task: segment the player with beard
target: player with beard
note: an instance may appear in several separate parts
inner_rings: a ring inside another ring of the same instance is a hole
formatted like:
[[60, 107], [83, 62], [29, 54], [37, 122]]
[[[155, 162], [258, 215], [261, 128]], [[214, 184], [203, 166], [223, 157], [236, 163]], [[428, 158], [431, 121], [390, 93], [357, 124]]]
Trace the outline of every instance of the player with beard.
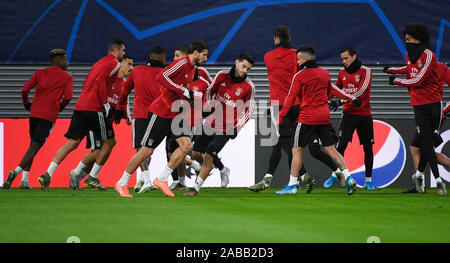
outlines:
[[[177, 136], [176, 140], [178, 147], [172, 154], [166, 168], [161, 173], [158, 177], [153, 180], [153, 184], [162, 190], [165, 195], [172, 197], [176, 196], [169, 188], [167, 181], [172, 172], [176, 168], [184, 161], [186, 156], [192, 149], [192, 145], [191, 140], [192, 132], [189, 127], [182, 126], [182, 129], [172, 130], [172, 121], [180, 113], [177, 107], [186, 104], [196, 96], [202, 96], [188, 87], [192, 81], [189, 76], [195, 65], [200, 65], [207, 61], [208, 47], [203, 41], [194, 41], [188, 46], [189, 51], [187, 56], [179, 60], [174, 61], [168, 66], [158, 75], [157, 80], [163, 87], [161, 93], [150, 106], [148, 116], [149, 122], [141, 144], [141, 148], [130, 160], [124, 172], [122, 178], [116, 183], [116, 189], [122, 197], [131, 197], [127, 184], [128, 180], [142, 162], [153, 154], [154, 150], [170, 132]], [[147, 181], [142, 188], [146, 187]]]
[[[208, 101], [211, 108], [215, 108], [214, 112], [205, 119], [204, 128], [205, 130], [196, 141], [194, 145], [194, 151], [204, 154], [204, 161], [201, 169], [193, 188], [191, 188], [184, 196], [197, 196], [202, 185], [213, 168], [213, 161], [229, 140], [234, 139], [245, 124], [250, 118], [254, 109], [254, 97], [255, 89], [254, 85], [247, 76], [248, 72], [254, 64], [254, 57], [247, 53], [242, 53], [236, 60], [234, 65], [231, 69], [218, 72], [212, 83], [207, 90], [206, 98], [215, 98]], [[221, 108], [222, 112], [216, 112], [217, 108]]]
[[[429, 164], [432, 172], [436, 180], [437, 190], [439, 195], [446, 195], [446, 186], [439, 174], [437, 163], [437, 159], [434, 147], [442, 142], [439, 132], [441, 119], [442, 99], [439, 81], [437, 61], [434, 53], [428, 48], [430, 38], [427, 25], [418, 23], [412, 23], [406, 25], [403, 31], [403, 35], [407, 52], [405, 58], [407, 65], [401, 68], [385, 67], [384, 72], [391, 74], [406, 74], [406, 80], [392, 76], [389, 79], [389, 84], [406, 87], [411, 96], [410, 104], [414, 109], [416, 132], [418, 137], [416, 146], [420, 146], [421, 154]], [[422, 193], [425, 191], [423, 185], [424, 175], [417, 170], [411, 177], [415, 183], [417, 192]]]

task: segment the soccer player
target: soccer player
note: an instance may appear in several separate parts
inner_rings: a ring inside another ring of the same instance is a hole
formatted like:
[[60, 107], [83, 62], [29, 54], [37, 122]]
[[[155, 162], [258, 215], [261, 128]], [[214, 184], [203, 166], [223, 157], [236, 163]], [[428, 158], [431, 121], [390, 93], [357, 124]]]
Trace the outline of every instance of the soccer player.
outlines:
[[[69, 187], [75, 190], [81, 190], [80, 182], [92, 168], [99, 153], [99, 149], [101, 148], [102, 142], [101, 138], [95, 138], [93, 132], [89, 130], [89, 134], [86, 137], [86, 148], [92, 151], [83, 156], [77, 167], [70, 172], [70, 180]], [[119, 115], [119, 107], [118, 102], [119, 96], [125, 83], [125, 79], [132, 72], [134, 59], [129, 54], [125, 54], [120, 62], [120, 67], [117, 79], [112, 87], [111, 93], [108, 97], [108, 102], [116, 111], [113, 119], [108, 119], [107, 121], [111, 122], [111, 127], [113, 121], [118, 125], [122, 116]], [[85, 185], [92, 188], [96, 188], [100, 190], [106, 190], [106, 188], [90, 176], [89, 175], [85, 181]], [[127, 110], [126, 120], [128, 125], [132, 124]]]
[[[292, 162], [292, 156], [293, 140], [297, 118], [300, 110], [299, 101], [296, 100], [294, 105], [284, 118], [282, 125], [278, 125], [276, 120], [278, 111], [282, 108], [289, 90], [292, 79], [298, 69], [297, 58], [297, 54], [295, 50], [291, 48], [291, 37], [289, 29], [284, 26], [280, 26], [275, 29], [273, 36], [275, 46], [276, 45], [275, 49], [267, 53], [264, 58], [268, 73], [270, 92], [270, 112], [271, 120], [277, 136], [277, 143], [272, 146], [272, 152], [269, 161], [269, 166], [266, 174], [263, 179], [249, 188], [251, 191], [258, 192], [269, 188], [274, 174], [281, 158], [281, 150], [283, 149], [287, 155], [289, 167]], [[322, 151], [320, 141], [315, 134], [311, 139], [308, 145], [309, 150], [312, 156], [329, 166], [334, 173], [339, 171], [337, 166], [327, 154]], [[304, 179], [306, 191], [310, 193], [316, 181], [308, 173], [303, 165], [300, 170], [300, 178]]]
[[[277, 143], [272, 146], [272, 151], [270, 156], [268, 169], [263, 179], [250, 187], [250, 191], [258, 192], [269, 188], [274, 174], [281, 158], [281, 152], [283, 149], [288, 158], [288, 164], [291, 165], [292, 159], [293, 136], [295, 129], [295, 120], [298, 115], [299, 109], [299, 101], [297, 100], [286, 116], [283, 124], [278, 126], [275, 115], [282, 107], [287, 95], [289, 91], [290, 83], [297, 70], [297, 58], [296, 51], [291, 48], [291, 36], [289, 28], [285, 26], [278, 26], [273, 33], [273, 40], [276, 48], [265, 54], [264, 59], [266, 66], [268, 75], [270, 92], [270, 114], [277, 137]], [[302, 165], [301, 175], [307, 172]]]
[[[179, 113], [179, 109], [175, 109], [192, 99], [199, 94], [189, 88], [189, 73], [194, 69], [194, 65], [200, 65], [207, 61], [208, 47], [203, 41], [194, 41], [188, 47], [189, 51], [187, 56], [182, 59], [173, 62], [158, 75], [157, 80], [163, 87], [160, 96], [154, 100], [150, 107], [148, 116], [149, 122], [141, 144], [141, 149], [131, 158], [123, 175], [116, 185], [116, 189], [122, 197], [132, 197], [129, 193], [127, 185], [128, 181], [132, 174], [144, 160], [151, 156], [154, 150], [169, 133], [171, 132], [177, 135], [178, 148], [172, 154], [167, 166], [158, 177], [154, 179], [153, 184], [162, 190], [164, 194], [171, 197], [175, 196], [169, 188], [167, 181], [172, 171], [184, 161], [187, 154], [192, 150], [191, 135], [191, 130], [187, 129], [175, 130], [171, 129], [172, 125], [172, 121]], [[178, 104], [172, 105], [176, 102]]]
[[[250, 118], [254, 109], [254, 97], [255, 89], [254, 85], [247, 76], [248, 72], [254, 64], [254, 60], [253, 56], [247, 53], [242, 53], [236, 60], [234, 65], [231, 69], [218, 72], [213, 81], [207, 90], [207, 98], [214, 98], [210, 105], [215, 109], [213, 113], [206, 118], [204, 126], [205, 130], [196, 141], [194, 145], [194, 151], [204, 154], [204, 159], [202, 167], [193, 188], [191, 188], [184, 196], [197, 196], [202, 185], [213, 168], [213, 161], [229, 140], [234, 139], [245, 124]], [[217, 107], [223, 110], [217, 112]]]
[[[186, 158], [185, 161], [180, 164], [180, 169], [177, 168], [173, 170], [172, 174], [173, 182], [170, 187], [171, 190], [182, 190], [186, 189], [185, 178], [185, 171], [186, 173], [185, 165], [187, 164], [191, 167], [197, 172], [201, 171], [200, 170], [201, 166], [197, 161]], [[206, 85], [209, 85], [211, 81], [208, 71], [202, 67], [197, 67], [195, 65], [193, 71], [189, 74], [189, 79], [192, 79], [192, 83], [189, 85], [195, 88], [199, 86], [198, 83], [206, 82]], [[173, 134], [169, 134], [166, 138], [166, 147], [167, 159], [169, 162], [170, 156], [172, 153], [178, 146], [175, 140], [177, 138]], [[176, 49], [174, 53], [174, 61], [185, 57], [188, 53], [188, 48], [183, 46]], [[202, 76], [203, 79], [200, 79], [199, 76]]]
[[[366, 176], [364, 187], [370, 190], [375, 189], [372, 182], [373, 157], [373, 146], [374, 140], [373, 123], [370, 105], [370, 92], [372, 77], [371, 69], [361, 64], [354, 48], [350, 47], [342, 50], [340, 55], [345, 69], [339, 70], [338, 78], [335, 85], [339, 88], [359, 99], [362, 104], [358, 107], [350, 103], [345, 103], [343, 109], [343, 115], [341, 120], [338, 134], [339, 138], [337, 146], [337, 150], [343, 157], [348, 144], [352, 139], [353, 134], [356, 128], [360, 143], [363, 147], [364, 153], [365, 172]], [[324, 188], [330, 188], [337, 179], [335, 172], [327, 181], [323, 183]]]
[[[421, 155], [421, 151], [419, 143], [419, 137], [417, 131], [411, 143], [410, 148], [410, 152], [413, 160], [414, 168], [416, 173], [423, 174], [427, 163], [424, 155]], [[444, 63], [437, 62], [438, 70], [438, 78], [440, 81], [440, 93], [442, 98], [443, 89], [446, 82], [450, 87], [450, 70]], [[450, 159], [445, 155], [441, 153], [436, 152], [437, 162], [441, 165], [450, 168]], [[448, 113], [450, 110], [450, 105], [448, 102], [446, 106], [442, 111], [441, 122], [440, 126], [441, 128], [446, 117], [448, 117]], [[434, 140], [434, 146], [437, 147], [442, 142], [442, 138], [436, 136]], [[404, 193], [418, 193], [415, 185], [411, 188], [402, 192]], [[425, 188], [424, 181], [422, 181], [423, 194], [425, 192]], [[424, 175], [420, 176], [423, 177]]]
[[101, 138], [103, 144], [97, 157], [94, 165], [89, 174], [96, 183], [100, 184], [97, 176], [100, 170], [110, 153], [116, 142], [111, 124], [107, 119], [111, 118], [113, 114], [113, 109], [107, 101], [113, 85], [117, 78], [120, 65], [118, 60], [122, 59], [125, 52], [125, 45], [123, 40], [117, 39], [112, 39], [108, 45], [108, 55], [96, 62], [91, 69], [83, 84], [83, 89], [75, 106], [71, 122], [68, 130], [65, 136], [68, 140], [56, 153], [46, 173], [39, 177], [39, 181], [42, 189], [48, 191], [52, 175], [56, 169], [69, 153], [78, 147], [82, 139], [87, 135], [89, 131], [93, 132], [95, 138]]
[[[52, 65], [50, 68], [37, 70], [25, 84], [22, 89], [22, 100], [26, 110], [30, 111], [29, 126], [29, 132], [31, 141], [28, 149], [17, 167], [9, 172], [7, 180], [3, 183], [3, 189], [9, 189], [15, 178], [23, 171], [23, 175], [20, 185], [20, 189], [31, 189], [28, 180], [29, 173], [34, 158], [43, 145], [50, 134], [59, 112], [63, 110], [72, 98], [73, 88], [73, 77], [64, 71], [68, 66], [66, 52], [62, 49], [54, 49], [49, 52], [49, 59]], [[28, 95], [30, 90], [36, 86], [36, 89], [32, 103], [29, 102]]]
[[286, 187], [276, 193], [279, 195], [292, 194], [297, 194], [297, 184], [300, 167], [302, 166], [302, 155], [304, 148], [309, 142], [314, 132], [318, 135], [327, 154], [333, 159], [340, 170], [339, 175], [344, 177], [347, 188], [347, 193], [350, 195], [355, 193], [356, 189], [356, 183], [350, 175], [342, 156], [336, 149], [334, 145], [337, 141], [337, 137], [335, 132], [331, 125], [328, 103], [328, 100], [332, 94], [333, 85], [330, 79], [329, 72], [317, 66], [315, 59], [315, 49], [311, 46], [300, 46], [297, 53], [300, 70], [294, 77], [287, 97], [283, 107], [279, 113], [278, 120], [279, 125], [283, 123], [283, 118], [288, 112], [296, 99], [300, 99], [300, 104], [301, 110], [297, 120], [297, 125], [294, 137], [293, 158], [291, 166], [291, 173], [289, 183]]
[[[406, 74], [406, 80], [392, 76], [389, 79], [389, 84], [401, 86], [407, 88], [411, 96], [410, 104], [414, 109], [416, 129], [418, 136], [418, 146], [420, 146], [421, 153], [429, 164], [432, 172], [436, 180], [438, 195], [446, 195], [446, 186], [439, 174], [434, 146], [439, 141], [439, 126], [441, 119], [441, 94], [437, 72], [437, 61], [433, 52], [428, 48], [430, 38], [427, 25], [417, 23], [412, 23], [406, 25], [403, 31], [403, 35], [407, 52], [405, 58], [407, 65], [400, 68], [387, 67], [384, 71], [390, 74]], [[417, 192], [424, 193], [423, 182], [424, 178], [423, 174], [417, 172], [413, 174], [412, 178], [415, 183]]]
[[[119, 105], [125, 104], [132, 89], [134, 88], [135, 92], [133, 107], [133, 118], [132, 122], [133, 128], [133, 132], [132, 136], [134, 149], [138, 152], [140, 150], [142, 141], [148, 124], [148, 109], [153, 101], [160, 95], [161, 89], [161, 85], [156, 79], [159, 73], [163, 71], [166, 60], [166, 48], [157, 44], [151, 51], [149, 59], [146, 65], [137, 66], [131, 73], [126, 82], [119, 97]], [[134, 188], [135, 192], [139, 192], [146, 179], [150, 182], [150, 175], [148, 169], [151, 160], [150, 156], [140, 164], [141, 173], [137, 180]], [[124, 114], [119, 111], [119, 114]]]

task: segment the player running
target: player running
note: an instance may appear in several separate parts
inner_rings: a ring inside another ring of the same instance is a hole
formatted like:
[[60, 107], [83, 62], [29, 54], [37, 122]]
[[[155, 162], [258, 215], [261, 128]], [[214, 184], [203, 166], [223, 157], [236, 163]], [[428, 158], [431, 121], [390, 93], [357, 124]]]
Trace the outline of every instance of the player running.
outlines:
[[100, 184], [97, 176], [115, 144], [115, 138], [111, 123], [107, 119], [111, 118], [113, 114], [113, 110], [107, 100], [113, 85], [117, 78], [120, 65], [118, 60], [122, 59], [125, 52], [125, 45], [123, 40], [117, 39], [112, 39], [108, 46], [108, 55], [96, 62], [91, 69], [83, 84], [83, 89], [76, 104], [70, 125], [68, 131], [65, 136], [68, 140], [56, 153], [46, 173], [39, 177], [39, 181], [42, 189], [48, 191], [50, 186], [51, 178], [56, 169], [69, 153], [78, 147], [82, 139], [92, 130], [95, 138], [101, 138], [103, 144], [97, 157], [94, 165], [89, 174], [96, 182]]
[[[414, 167], [416, 174], [418, 173], [420, 177], [424, 177], [424, 171], [427, 163], [424, 155], [421, 155], [421, 151], [419, 143], [419, 137], [417, 131], [411, 143], [410, 147], [410, 151], [413, 161]], [[440, 81], [440, 93], [442, 99], [442, 95], [444, 87], [444, 83], [447, 83], [448, 86], [450, 86], [450, 70], [444, 63], [437, 62], [438, 68], [438, 78]], [[443, 154], [436, 151], [437, 162], [441, 165], [450, 169], [450, 158]], [[441, 122], [440, 127], [442, 127], [444, 120], [448, 117], [450, 109], [450, 103], [447, 103], [446, 107], [442, 111]], [[402, 192], [404, 193], [418, 193], [415, 185], [411, 188]], [[434, 147], [440, 146], [442, 139], [438, 137], [435, 137]], [[422, 184], [423, 191], [420, 192], [425, 194], [425, 183], [423, 179]]]
[[[294, 138], [293, 157], [289, 184], [281, 190], [277, 191], [277, 195], [296, 194], [299, 170], [302, 165], [302, 155], [304, 148], [308, 143], [315, 132], [318, 135], [327, 154], [334, 160], [341, 171], [338, 175], [344, 177], [347, 188], [347, 193], [350, 195], [355, 193], [356, 189], [356, 183], [350, 175], [342, 156], [336, 149], [334, 145], [337, 141], [337, 136], [331, 124], [328, 104], [328, 100], [332, 95], [333, 86], [328, 71], [318, 67], [315, 61], [315, 52], [313, 46], [300, 46], [297, 53], [300, 70], [294, 77], [287, 97], [283, 107], [280, 112], [278, 118], [278, 123], [282, 124], [284, 115], [286, 115], [297, 98], [300, 100], [300, 104], [301, 110], [297, 120], [297, 125]], [[355, 104], [360, 104], [357, 99]]]
[[[446, 186], [439, 174], [437, 163], [437, 159], [434, 147], [441, 139], [439, 133], [441, 118], [441, 93], [437, 71], [437, 62], [435, 54], [428, 48], [430, 38], [427, 25], [417, 23], [415, 24], [407, 24], [403, 31], [403, 35], [407, 52], [405, 58], [407, 65], [401, 68], [387, 67], [384, 71], [390, 74], [406, 74], [406, 80], [392, 76], [389, 79], [389, 84], [406, 87], [411, 96], [410, 104], [414, 109], [416, 127], [416, 131], [418, 135], [418, 146], [420, 146], [421, 153], [429, 164], [432, 172], [436, 180], [437, 190], [439, 195], [446, 195]], [[413, 174], [412, 178], [415, 183], [417, 192], [422, 193], [425, 191], [423, 185], [424, 176], [419, 171]]]
[[[81, 190], [80, 183], [81, 180], [88, 175], [88, 173], [92, 168], [98, 155], [103, 142], [102, 142], [101, 138], [95, 138], [93, 132], [89, 130], [89, 133], [86, 137], [86, 149], [90, 149], [91, 151], [83, 156], [77, 167], [70, 172], [70, 178], [69, 187], [74, 190]], [[129, 54], [125, 54], [120, 62], [120, 67], [117, 80], [114, 83], [112, 87], [111, 93], [108, 97], [108, 102], [115, 110], [114, 119], [108, 119], [107, 121], [111, 122], [111, 127], [113, 120], [115, 124], [119, 124], [121, 119], [123, 116], [119, 114], [120, 107], [118, 103], [119, 96], [125, 83], [125, 78], [128, 77], [133, 69], [133, 65], [134, 59]], [[106, 187], [100, 184], [96, 179], [89, 175], [85, 181], [84, 184], [89, 187], [101, 190], [106, 190]], [[126, 111], [126, 120], [128, 125], [132, 124], [129, 115], [128, 104], [126, 103], [127, 110]]]
[[[254, 57], [247, 53], [242, 53], [236, 60], [234, 65], [231, 69], [218, 72], [214, 80], [207, 90], [206, 98], [215, 98], [207, 102], [215, 109], [213, 113], [206, 118], [203, 128], [206, 130], [195, 140], [194, 150], [204, 155], [204, 159], [202, 167], [193, 188], [189, 189], [185, 196], [197, 196], [202, 185], [213, 168], [213, 161], [229, 140], [234, 139], [245, 124], [250, 118], [254, 109], [254, 97], [255, 89], [254, 85], [247, 76], [248, 72], [254, 64]], [[222, 108], [222, 112], [217, 110]]]
[[[282, 126], [277, 124], [278, 111], [282, 108], [289, 90], [292, 79], [298, 70], [297, 57], [296, 50], [291, 48], [291, 36], [289, 28], [285, 26], [278, 26], [273, 33], [273, 41], [276, 46], [275, 49], [265, 54], [264, 59], [266, 65], [269, 80], [270, 96], [270, 116], [272, 124], [272, 134], [276, 134], [276, 143], [272, 146], [272, 150], [267, 171], [264, 178], [249, 188], [252, 192], [257, 192], [265, 190], [269, 188], [271, 184], [273, 176], [280, 161], [282, 149], [286, 153], [289, 167], [292, 162], [292, 156], [293, 140], [297, 118], [300, 110], [299, 101], [296, 100], [294, 104], [284, 118]], [[328, 155], [321, 150], [320, 140], [315, 137], [311, 139], [308, 145], [309, 150], [312, 156], [329, 166], [332, 170], [337, 172], [338, 168]], [[300, 176], [305, 184], [306, 192], [311, 193], [315, 180], [308, 173], [303, 165], [300, 170]]]
[[[340, 123], [338, 135], [339, 139], [337, 146], [337, 150], [343, 157], [348, 144], [352, 140], [353, 134], [356, 128], [360, 143], [363, 147], [364, 153], [364, 159], [366, 179], [364, 187], [370, 190], [375, 189], [372, 182], [373, 157], [373, 147], [374, 141], [373, 122], [370, 104], [370, 91], [372, 79], [372, 74], [371, 69], [361, 64], [354, 48], [349, 47], [341, 51], [340, 55], [345, 68], [339, 71], [338, 78], [335, 85], [347, 93], [352, 95], [361, 101], [361, 105], [358, 107], [350, 103], [345, 103], [343, 109], [343, 115]], [[328, 180], [323, 183], [324, 188], [330, 188], [337, 179], [336, 173], [333, 173]]]
[[[135, 93], [133, 107], [133, 118], [132, 122], [133, 134], [132, 132], [133, 147], [137, 152], [140, 150], [142, 141], [148, 124], [148, 109], [153, 101], [160, 95], [161, 89], [161, 84], [156, 80], [158, 75], [163, 71], [166, 60], [166, 51], [165, 47], [157, 45], [152, 50], [150, 54], [149, 60], [146, 65], [142, 65], [138, 66], [132, 71], [125, 84], [120, 95], [118, 103], [121, 105], [125, 104], [128, 100], [128, 96], [133, 88]], [[145, 181], [151, 182], [148, 168], [150, 164], [151, 158], [149, 157], [140, 164], [141, 174], [137, 177], [136, 184], [134, 188], [135, 192], [139, 192]], [[129, 177], [121, 178], [120, 184], [127, 185]], [[123, 114], [121, 110], [117, 114]]]
[[[64, 71], [68, 66], [66, 52], [62, 49], [54, 49], [49, 52], [49, 59], [52, 65], [50, 68], [37, 70], [25, 84], [22, 89], [22, 99], [25, 109], [30, 111], [29, 120], [29, 132], [31, 141], [28, 149], [17, 167], [9, 172], [7, 180], [3, 183], [3, 189], [9, 189], [15, 178], [23, 171], [23, 175], [20, 184], [20, 189], [32, 189], [28, 182], [29, 172], [35, 157], [48, 138], [55, 123], [59, 112], [63, 110], [72, 98], [73, 88], [73, 77]], [[29, 102], [28, 95], [30, 90], [36, 86], [33, 102]]]
[[170, 132], [174, 133], [177, 137], [178, 148], [172, 154], [166, 168], [161, 173], [158, 177], [153, 180], [153, 184], [162, 190], [164, 194], [171, 197], [175, 196], [169, 188], [167, 181], [172, 171], [184, 161], [186, 156], [192, 149], [191, 137], [192, 133], [189, 127], [184, 126], [180, 129], [175, 130], [171, 129], [172, 125], [172, 121], [179, 113], [179, 106], [187, 103], [199, 94], [190, 89], [189, 84], [192, 80], [189, 79], [189, 73], [194, 69], [194, 65], [200, 65], [207, 61], [208, 47], [203, 41], [194, 41], [189, 46], [189, 54], [182, 59], [173, 62], [158, 75], [157, 80], [163, 87], [160, 96], [154, 100], [149, 109], [148, 117], [149, 123], [143, 138], [140, 150], [131, 158], [127, 167], [123, 174], [122, 178], [116, 185], [116, 189], [122, 197], [133, 197], [129, 193], [128, 187], [124, 182], [129, 181], [123, 178], [130, 178], [142, 162], [146, 159], [151, 156], [154, 150]]

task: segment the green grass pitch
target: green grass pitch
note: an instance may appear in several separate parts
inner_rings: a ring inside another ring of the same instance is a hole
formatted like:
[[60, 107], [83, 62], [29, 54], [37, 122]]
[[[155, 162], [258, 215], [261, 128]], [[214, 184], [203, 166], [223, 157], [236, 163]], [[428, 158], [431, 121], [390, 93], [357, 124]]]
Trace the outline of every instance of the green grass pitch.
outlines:
[[95, 242], [148, 242], [152, 243], [193, 242], [219, 243], [252, 242], [260, 243], [335, 242], [365, 242], [369, 236], [378, 236], [382, 242], [450, 242], [450, 200], [448, 196], [438, 196], [436, 189], [428, 189], [427, 194], [400, 194], [403, 189], [397, 188], [378, 189], [374, 191], [359, 189], [355, 195], [348, 196], [344, 188], [316, 189], [308, 196], [302, 188], [295, 196], [275, 196], [275, 188], [258, 193], [254, 193], [245, 188], [203, 188], [197, 197], [183, 197], [184, 191], [175, 191], [176, 198], [165, 197], [159, 189], [145, 194], [136, 194], [130, 188], [133, 198], [120, 198], [117, 192], [109, 187], [106, 192], [84, 188], [79, 193], [69, 189], [55, 188], [46, 193], [36, 188], [29, 191], [16, 189], [0, 190], [0, 242], [65, 242], [69, 236], [78, 236], [82, 243]]

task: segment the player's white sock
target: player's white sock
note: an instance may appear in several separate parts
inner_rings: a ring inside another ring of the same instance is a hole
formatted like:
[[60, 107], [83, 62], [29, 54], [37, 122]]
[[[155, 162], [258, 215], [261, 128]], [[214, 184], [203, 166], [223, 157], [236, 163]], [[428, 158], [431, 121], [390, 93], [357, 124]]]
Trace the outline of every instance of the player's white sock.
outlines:
[[163, 182], [168, 180], [168, 178], [171, 174], [174, 171], [168, 167], [166, 167], [161, 173], [158, 177], [158, 181], [159, 181]]
[[300, 176], [300, 177], [302, 181], [303, 182], [304, 182], [304, 178], [306, 173]]
[[23, 171], [22, 175], [22, 179], [21, 182], [28, 182], [29, 171]]
[[123, 175], [119, 181], [118, 180], [117, 185], [121, 186], [125, 186], [128, 185], [128, 182], [131, 176], [131, 174], [130, 174], [125, 171], [124, 171]]
[[90, 176], [94, 178], [97, 178], [99, 172], [102, 167], [102, 165], [99, 165], [96, 163], [95, 162], [90, 172]]
[[347, 170], [349, 169], [346, 169], [340, 172], [343, 174], [345, 180], [347, 180], [347, 179], [350, 175], [349, 171]]
[[288, 186], [296, 185], [298, 181], [298, 177], [294, 177], [291, 175], [290, 174], [290, 178]]
[[266, 178], [270, 178], [270, 179], [274, 176], [272, 174], [268, 174], [268, 173], [263, 177]]
[[23, 168], [19, 166], [17, 166], [14, 170], [17, 175], [19, 175], [23, 170]]
[[437, 183], [442, 183], [442, 181], [441, 177], [438, 177], [436, 180]]
[[372, 182], [372, 178], [370, 177], [366, 177], [365, 180], [365, 182]]
[[337, 177], [337, 173], [340, 173], [341, 171], [338, 167], [336, 170], [332, 172], [331, 176], [335, 177], [336, 179]]
[[74, 172], [76, 175], [80, 175], [83, 170], [84, 172], [84, 169], [86, 166], [81, 160], [78, 165], [74, 170]]
[[424, 176], [424, 174], [422, 172], [418, 171], [416, 171], [415, 176], [417, 178], [423, 178]]
[[58, 164], [54, 162], [51, 162], [51, 163], [47, 171], [47, 173], [48, 173], [51, 178], [53, 174], [58, 166]]
[[194, 185], [194, 189], [198, 192], [199, 192], [202, 185], [204, 181], [202, 178], [199, 177], [198, 176]]
[[150, 182], [151, 184], [150, 173], [149, 175], [149, 170], [144, 170], [146, 171], [142, 171], [140, 174], [140, 175], [137, 180], [138, 180], [139, 183], [139, 181]]
[[201, 167], [200, 163], [195, 160], [192, 160], [192, 164], [189, 166], [192, 168], [198, 173], [200, 172], [201, 168]]
[[183, 184], [185, 184], [185, 176], [179, 176], [179, 182]]

